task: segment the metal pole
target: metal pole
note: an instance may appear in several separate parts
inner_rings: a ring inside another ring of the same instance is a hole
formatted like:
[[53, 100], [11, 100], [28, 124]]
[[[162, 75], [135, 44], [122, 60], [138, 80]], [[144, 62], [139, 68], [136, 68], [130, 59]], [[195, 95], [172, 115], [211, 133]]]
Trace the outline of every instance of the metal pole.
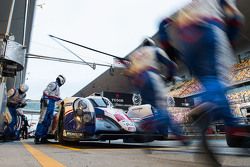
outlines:
[[15, 2], [15, 0], [12, 0], [11, 8], [10, 9], [8, 21], [5, 35], [3, 39], [3, 40], [5, 43], [3, 54], [4, 58], [5, 56], [5, 55], [7, 47], [7, 38], [9, 35], [10, 30], [11, 26], [12, 18], [14, 10]]
[[14, 85], [13, 83], [14, 87], [16, 87], [16, 85], [17, 79], [15, 75], [14, 78]]
[[9, 34], [9, 33], [11, 26], [12, 18], [14, 10], [15, 2], [15, 0], [12, 0], [12, 3], [9, 15], [8, 22], [5, 35], [8, 36]]
[[27, 22], [28, 12], [29, 4], [29, 0], [26, 0], [25, 9], [24, 23], [23, 30], [23, 40], [22, 45], [25, 46], [26, 34]]
[[51, 38], [61, 46], [72, 54], [76, 56], [78, 58], [83, 62], [87, 64], [89, 66], [94, 70], [95, 70], [95, 67], [93, 63], [92, 67], [90, 63], [89, 65], [89, 63], [85, 61], [75, 53], [65, 46], [58, 41], [53, 38]]
[[[23, 39], [22, 43], [23, 47], [26, 47], [26, 36], [27, 24], [28, 16], [29, 4], [29, 0], [26, 0], [25, 9], [24, 21], [23, 32]], [[25, 58], [24, 70], [20, 72], [20, 83], [24, 83], [25, 81], [25, 75], [27, 67], [27, 59]]]
[[61, 38], [51, 35], [49, 35], [49, 37], [57, 39], [71, 44], [84, 48], [92, 51], [106, 55], [111, 57], [116, 58], [120, 60], [130, 61], [128, 59], [119, 57], [111, 54], [100, 51], [86, 46], [80, 44], [67, 40]]
[[[76, 64], [87, 65], [85, 62], [81, 61], [66, 59], [59, 58], [53, 57], [51, 57], [39, 55], [29, 53], [25, 54], [27, 55], [26, 58], [31, 58], [45, 60], [55, 61], [59, 62], [70, 63]], [[98, 63], [86, 62], [92, 66], [98, 65], [99, 66], [111, 67], [110, 66], [110, 65]]]

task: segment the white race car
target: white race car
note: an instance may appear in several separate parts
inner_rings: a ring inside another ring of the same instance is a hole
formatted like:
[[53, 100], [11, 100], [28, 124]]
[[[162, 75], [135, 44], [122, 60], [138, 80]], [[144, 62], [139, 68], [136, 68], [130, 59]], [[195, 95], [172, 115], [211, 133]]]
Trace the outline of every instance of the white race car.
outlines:
[[139, 129], [139, 123], [142, 118], [152, 115], [153, 111], [151, 109], [150, 105], [146, 105], [138, 106], [131, 107], [127, 114], [123, 110], [119, 109], [113, 107], [112, 103], [107, 98], [99, 96], [90, 96], [85, 98], [79, 97], [73, 97], [65, 98], [61, 103], [59, 108], [59, 112], [54, 116], [54, 120], [52, 124], [50, 129], [49, 136], [59, 140], [60, 143], [65, 143], [69, 141], [79, 142], [80, 141], [86, 141], [111, 140], [122, 139], [126, 142], [147, 142], [155, 140], [162, 140], [165, 136], [162, 135], [155, 131], [155, 132], [146, 133], [141, 129]]
[[54, 116], [54, 120], [49, 134], [59, 140], [60, 143], [65, 143], [68, 141], [75, 141], [77, 142], [83, 140], [110, 140], [121, 139], [126, 138], [126, 135], [131, 135], [136, 133], [136, 128], [134, 124], [127, 116], [122, 110], [114, 108], [111, 102], [107, 98], [99, 96], [90, 96], [86, 98], [76, 97], [70, 97], [63, 100], [59, 108], [59, 112]]

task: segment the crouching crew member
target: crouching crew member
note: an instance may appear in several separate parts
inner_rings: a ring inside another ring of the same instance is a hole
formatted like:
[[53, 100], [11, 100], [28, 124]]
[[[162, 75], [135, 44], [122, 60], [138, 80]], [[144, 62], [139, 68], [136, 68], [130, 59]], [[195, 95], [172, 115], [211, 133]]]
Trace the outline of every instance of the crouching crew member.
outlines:
[[27, 90], [28, 92], [29, 87], [25, 84], [21, 84], [19, 88], [18, 89], [14, 88], [11, 88], [7, 93], [8, 98], [7, 101], [7, 106], [9, 111], [12, 118], [12, 121], [8, 124], [9, 128], [8, 128], [10, 132], [8, 132], [9, 136], [6, 138], [15, 139], [13, 140], [18, 139], [17, 133], [16, 135], [17, 115], [17, 110], [18, 108], [22, 108], [26, 106], [26, 99], [25, 101], [26, 94]]

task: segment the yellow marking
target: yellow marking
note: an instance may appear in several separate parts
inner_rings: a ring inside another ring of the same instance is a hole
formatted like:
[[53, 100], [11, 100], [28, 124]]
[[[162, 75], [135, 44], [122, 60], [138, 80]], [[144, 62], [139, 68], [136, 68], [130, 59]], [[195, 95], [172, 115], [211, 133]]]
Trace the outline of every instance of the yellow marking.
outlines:
[[81, 151], [82, 149], [72, 147], [64, 146], [58, 144], [54, 144], [49, 146], [53, 146], [65, 149], [69, 149], [75, 151]]
[[36, 149], [33, 147], [25, 143], [23, 143], [24, 146], [32, 155], [41, 165], [43, 167], [65, 167], [64, 165], [57, 161], [49, 157], [45, 154], [37, 149]]
[[[127, 150], [132, 148], [103, 148], [99, 149], [101, 148], [86, 147], [76, 148], [74, 147], [64, 146], [57, 144], [54, 144], [49, 146], [52, 146], [57, 147], [65, 149], [67, 149], [75, 151], [80, 151], [82, 152], [84, 148], [85, 152], [87, 148], [88, 149], [98, 151], [106, 151], [123, 150]], [[178, 147], [166, 147], [158, 148], [154, 147], [138, 148], [133, 148], [133, 150], [140, 150], [145, 149], [143, 150], [159, 151], [179, 151], [189, 149], [195, 149], [195, 147], [189, 147], [182, 146]]]
[[[78, 148], [66, 146], [61, 145], [57, 144], [51, 144], [50, 146], [56, 147], [60, 148], [67, 149], [75, 151], [82, 151], [80, 152], [86, 151], [86, 149], [90, 150], [101, 151], [107, 151], [122, 150], [129, 150], [125, 148], [101, 148], [87, 147], [88, 146]], [[135, 150], [137, 149], [136, 147]], [[130, 147], [129, 149], [131, 149]], [[140, 150], [139, 148], [138, 150]]]

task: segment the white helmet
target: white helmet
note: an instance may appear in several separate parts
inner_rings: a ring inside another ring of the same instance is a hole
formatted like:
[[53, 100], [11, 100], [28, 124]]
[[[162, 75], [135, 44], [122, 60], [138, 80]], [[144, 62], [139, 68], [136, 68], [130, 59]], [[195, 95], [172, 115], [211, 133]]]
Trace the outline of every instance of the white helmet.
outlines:
[[28, 85], [24, 84], [21, 84], [19, 87], [19, 91], [22, 93], [26, 93], [27, 92], [29, 88]]
[[57, 76], [56, 80], [60, 85], [62, 85], [66, 82], [66, 78], [62, 75], [58, 75], [58, 78]]

